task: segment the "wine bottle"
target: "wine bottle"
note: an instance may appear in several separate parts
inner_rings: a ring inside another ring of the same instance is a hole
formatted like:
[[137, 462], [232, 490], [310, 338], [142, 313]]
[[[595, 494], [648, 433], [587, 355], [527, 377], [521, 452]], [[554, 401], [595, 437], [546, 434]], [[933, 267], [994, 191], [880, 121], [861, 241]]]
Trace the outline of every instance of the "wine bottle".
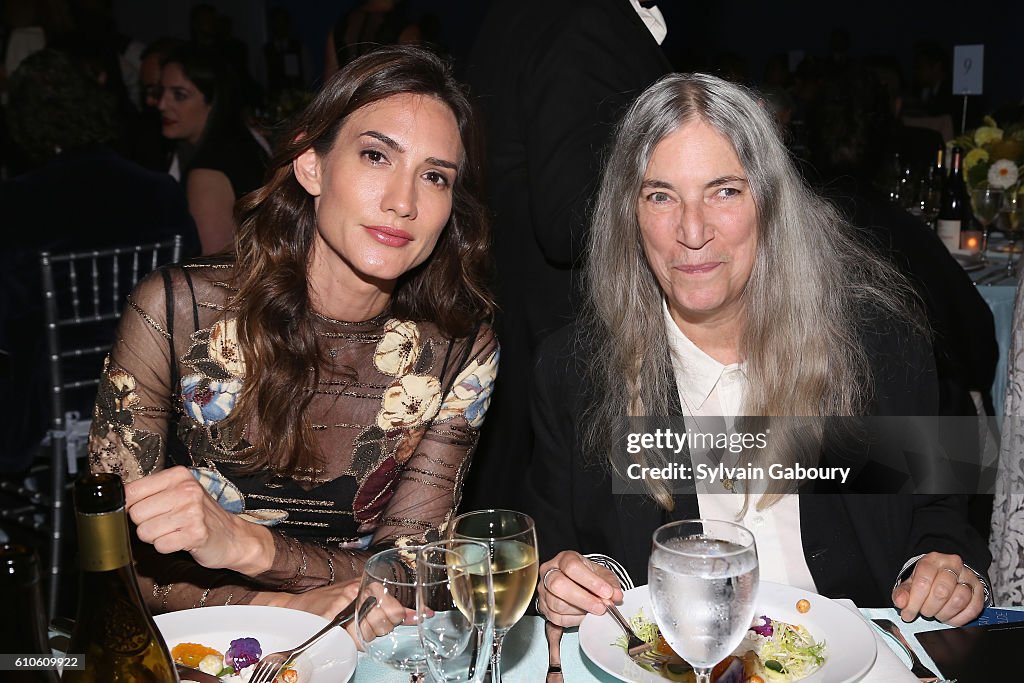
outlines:
[[962, 152], [961, 148], [954, 146], [951, 153], [951, 161], [949, 175], [943, 189], [942, 201], [937, 221], [937, 234], [951, 252], [960, 247], [960, 231], [971, 229], [971, 213], [970, 202], [963, 176], [962, 167]]
[[[24, 661], [13, 670], [3, 672], [3, 680], [13, 683], [57, 683], [56, 666], [47, 663], [53, 659], [47, 636], [47, 623], [40, 585], [40, 577], [37, 554], [31, 549], [19, 544], [2, 544], [0, 548], [0, 604], [4, 605], [5, 617], [0, 620], [0, 651], [16, 656]], [[31, 669], [30, 665], [44, 668]]]
[[81, 578], [77, 616], [68, 651], [84, 655], [85, 670], [65, 672], [63, 680], [67, 682], [110, 683], [169, 683], [179, 681], [166, 645], [144, 603], [133, 571], [123, 485], [118, 475], [104, 474], [85, 474], [75, 483], [74, 494], [79, 542]]

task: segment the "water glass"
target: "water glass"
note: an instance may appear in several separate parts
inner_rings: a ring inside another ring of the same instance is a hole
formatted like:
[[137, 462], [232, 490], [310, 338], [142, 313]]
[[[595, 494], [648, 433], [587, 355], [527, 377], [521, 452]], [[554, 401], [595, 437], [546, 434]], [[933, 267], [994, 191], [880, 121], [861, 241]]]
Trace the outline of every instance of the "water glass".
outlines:
[[[412, 683], [423, 682], [427, 668], [426, 657], [420, 640], [416, 608], [417, 578], [415, 558], [420, 546], [385, 550], [371, 557], [365, 565], [357, 601], [356, 619], [360, 626], [356, 630], [359, 643], [369, 657], [392, 668], [409, 673]], [[370, 595], [378, 600], [366, 615], [361, 614], [361, 606]]]
[[669, 523], [657, 529], [653, 537], [653, 549], [649, 564], [649, 589], [655, 620], [669, 645], [694, 668], [698, 683], [710, 683], [711, 668], [735, 650], [750, 627], [754, 613], [759, 581], [758, 559], [753, 533], [738, 524], [723, 521], [698, 519]]
[[426, 657], [428, 670], [433, 680], [448, 683], [480, 683], [485, 677], [492, 649], [494, 632], [494, 596], [488, 546], [482, 542], [454, 539], [427, 544], [417, 552], [417, 619], [420, 638]]

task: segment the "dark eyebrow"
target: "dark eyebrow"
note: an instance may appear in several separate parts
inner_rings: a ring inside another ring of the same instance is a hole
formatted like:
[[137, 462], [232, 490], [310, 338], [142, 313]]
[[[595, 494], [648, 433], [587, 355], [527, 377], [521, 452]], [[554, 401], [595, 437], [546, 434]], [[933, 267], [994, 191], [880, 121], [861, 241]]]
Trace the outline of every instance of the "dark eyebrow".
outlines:
[[731, 183], [747, 183], [747, 179], [743, 177], [734, 175], [729, 175], [717, 178], [708, 182], [705, 187], [709, 189]]
[[406, 151], [398, 142], [386, 135], [377, 131], [369, 130], [362, 133], [359, 135], [371, 137], [378, 140], [390, 148], [400, 153], [404, 153]]
[[[370, 130], [361, 133], [361, 136], [367, 136], [378, 140], [390, 148], [399, 153], [405, 153], [406, 151], [399, 143], [390, 137], [377, 131]], [[427, 157], [426, 163], [450, 169], [457, 172], [459, 167], [453, 162], [433, 157]]]

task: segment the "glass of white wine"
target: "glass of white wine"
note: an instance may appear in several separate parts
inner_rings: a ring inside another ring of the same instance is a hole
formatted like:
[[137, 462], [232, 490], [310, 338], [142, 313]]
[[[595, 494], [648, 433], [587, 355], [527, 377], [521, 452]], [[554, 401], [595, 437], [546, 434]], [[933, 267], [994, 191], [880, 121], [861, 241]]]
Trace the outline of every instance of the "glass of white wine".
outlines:
[[508, 510], [483, 510], [462, 514], [453, 520], [450, 527], [450, 538], [480, 541], [488, 546], [490, 556], [495, 608], [494, 631], [494, 643], [491, 660], [491, 683], [501, 683], [500, 661], [503, 638], [524, 614], [533, 596], [537, 581], [538, 557], [534, 520], [524, 513]]
[[743, 638], [753, 619], [759, 582], [758, 558], [753, 533], [738, 524], [723, 521], [698, 519], [674, 522], [658, 528], [653, 535], [653, 550], [649, 562], [649, 591], [656, 623], [669, 645], [694, 668], [698, 683], [710, 683], [712, 667], [733, 652]]
[[488, 545], [481, 542], [458, 539], [451, 539], [428, 543], [417, 552], [417, 626], [426, 657], [428, 671], [434, 680], [449, 683], [480, 683], [484, 680], [492, 650], [494, 631], [494, 596]]

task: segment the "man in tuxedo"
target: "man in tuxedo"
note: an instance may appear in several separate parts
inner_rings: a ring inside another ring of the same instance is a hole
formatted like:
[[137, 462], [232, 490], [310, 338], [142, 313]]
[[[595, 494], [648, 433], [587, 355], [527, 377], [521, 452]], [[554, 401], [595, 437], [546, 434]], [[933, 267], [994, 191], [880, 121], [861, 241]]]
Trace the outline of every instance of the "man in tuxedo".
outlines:
[[489, 203], [492, 210], [499, 318], [497, 322], [502, 348], [500, 376], [464, 499], [467, 508], [514, 504], [518, 487], [514, 485], [528, 461], [532, 443], [527, 408], [533, 354], [542, 338], [567, 323], [581, 305], [578, 275], [589, 217], [587, 212], [600, 179], [602, 156], [620, 114], [641, 91], [672, 69], [660, 46], [668, 30], [659, 10], [633, 0], [503, 0], [495, 3], [481, 28], [470, 62], [469, 80], [483, 116], [487, 144]]

